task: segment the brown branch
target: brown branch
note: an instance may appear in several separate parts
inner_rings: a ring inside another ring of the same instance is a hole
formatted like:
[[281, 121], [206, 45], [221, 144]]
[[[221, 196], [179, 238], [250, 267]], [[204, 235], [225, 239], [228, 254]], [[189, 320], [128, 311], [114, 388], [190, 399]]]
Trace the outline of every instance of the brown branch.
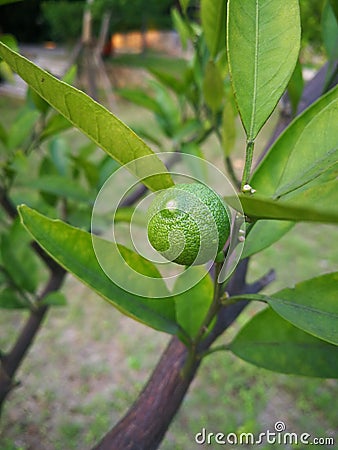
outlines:
[[[93, 450], [153, 450], [157, 449], [182, 402], [191, 382], [195, 376], [201, 361], [197, 359], [186, 377], [182, 378], [182, 370], [187, 359], [188, 353], [186, 348], [177, 338], [173, 337], [155, 369], [144, 389], [138, 398], [121, 421], [105, 435], [101, 442], [95, 446]], [[200, 352], [208, 349], [211, 345], [224, 330], [229, 327], [242, 311], [247, 303], [243, 301], [223, 308], [219, 314], [217, 322], [212, 332], [201, 344]], [[266, 277], [256, 284], [246, 285], [245, 280], [248, 267], [248, 260], [244, 260], [239, 264], [229, 285], [229, 292], [233, 295], [245, 292], [256, 293], [253, 289], [269, 282], [272, 277]]]
[[181, 371], [187, 356], [187, 349], [175, 336], [169, 343], [150, 379], [135, 403], [124, 418], [111, 430], [95, 448], [95, 450], [130, 450], [143, 449], [152, 450], [157, 448], [163, 437], [186, 393], [192, 379], [197, 368], [198, 364], [192, 370], [189, 377], [185, 379], [182, 378]]
[[[0, 204], [9, 217], [14, 220], [18, 214], [15, 205], [14, 205], [4, 189], [0, 189]], [[34, 240], [31, 245], [35, 252], [47, 266], [51, 272], [58, 270], [60, 266], [40, 247]]]
[[[167, 430], [176, 412], [178, 411], [191, 382], [196, 374], [199, 364], [198, 359], [192, 367], [186, 378], [182, 378], [181, 373], [187, 359], [187, 350], [176, 338], [172, 338], [166, 350], [162, 356], [150, 379], [139, 397], [126, 414], [104, 437], [93, 450], [153, 450], [157, 449]], [[248, 266], [248, 258], [239, 263], [227, 287], [227, 291], [232, 295], [244, 293], [257, 293], [274, 279], [274, 272], [271, 271], [261, 279], [250, 285], [245, 282]], [[242, 301], [222, 308], [219, 313], [214, 328], [207, 338], [201, 344], [201, 351], [208, 349], [211, 345], [236, 319], [248, 303]], [[302, 101], [302, 107], [309, 105], [323, 93], [323, 78], [319, 79], [315, 77], [304, 90]], [[291, 118], [285, 116], [277, 126], [271, 144], [290, 122]], [[310, 87], [315, 90], [316, 94], [309, 96]], [[263, 153], [268, 152], [267, 147]]]
[[[49, 307], [41, 304], [42, 300], [50, 293], [59, 290], [65, 278], [66, 271], [53, 260], [36, 242], [32, 242], [31, 246], [39, 257], [42, 259], [50, 271], [50, 277], [36, 304], [36, 308], [32, 310], [19, 335], [11, 350], [7, 353], [1, 354], [0, 363], [0, 416], [2, 407], [6, 398], [12, 389], [18, 384], [14, 382], [15, 375], [33, 342], [35, 337], [38, 332]], [[11, 201], [4, 189], [0, 190], [0, 204], [9, 217], [14, 220], [17, 216], [17, 211], [14, 204]]]
[[[45, 316], [49, 308], [47, 305], [39, 304], [37, 308], [30, 312], [30, 314], [11, 350], [7, 353], [1, 355], [0, 376], [0, 411], [7, 396], [11, 390], [15, 387], [14, 378], [16, 373], [33, 342], [35, 337], [39, 330]], [[39, 298], [38, 304], [39, 303], [50, 293], [60, 289], [64, 280], [66, 273], [64, 269], [58, 266], [58, 269], [53, 271], [44, 289]]]
[[11, 219], [15, 219], [17, 215], [17, 211], [15, 207], [7, 195], [6, 191], [2, 188], [0, 190], [0, 204], [4, 210]]

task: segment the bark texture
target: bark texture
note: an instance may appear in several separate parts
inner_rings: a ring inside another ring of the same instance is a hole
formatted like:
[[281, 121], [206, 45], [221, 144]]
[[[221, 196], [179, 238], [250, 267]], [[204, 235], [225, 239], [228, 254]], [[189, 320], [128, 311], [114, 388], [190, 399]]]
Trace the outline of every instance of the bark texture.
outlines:
[[[199, 360], [192, 366], [190, 371], [184, 379], [181, 372], [187, 357], [187, 351], [181, 342], [176, 338], [172, 338], [144, 389], [126, 414], [102, 439], [92, 450], [154, 450], [158, 448], [171, 422], [179, 408], [197, 371], [200, 364]], [[322, 95], [324, 91], [329, 89], [336, 85], [338, 80], [337, 64], [328, 75], [328, 68], [326, 64], [307, 85], [304, 90], [297, 113], [300, 113]], [[248, 260], [244, 260], [238, 266], [227, 288], [231, 295], [246, 293], [257, 293], [274, 279], [273, 271], [268, 272], [266, 276], [249, 286], [245, 280], [248, 267]], [[201, 351], [208, 349], [212, 344], [231, 324], [239, 315], [246, 306], [246, 302], [243, 301], [219, 310], [216, 323], [211, 333], [201, 344]], [[270, 141], [262, 153], [262, 159], [272, 144], [291, 121], [292, 117], [286, 106], [283, 112]]]

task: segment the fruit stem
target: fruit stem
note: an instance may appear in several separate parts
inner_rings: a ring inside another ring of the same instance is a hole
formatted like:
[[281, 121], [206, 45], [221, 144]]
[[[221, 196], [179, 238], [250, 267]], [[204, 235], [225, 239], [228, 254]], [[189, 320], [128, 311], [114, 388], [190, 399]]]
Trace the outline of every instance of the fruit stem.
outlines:
[[247, 192], [242, 188], [247, 185], [249, 184], [251, 170], [252, 160], [253, 160], [254, 142], [253, 140], [249, 140], [247, 141], [245, 158], [245, 164], [242, 177], [241, 188], [242, 192]]
[[221, 300], [220, 302], [222, 283], [218, 282], [219, 275], [223, 264], [223, 262], [218, 262], [216, 261], [214, 265], [215, 270], [214, 279], [214, 288], [213, 299], [206, 316], [195, 338], [192, 343], [191, 347], [188, 349], [189, 351], [188, 357], [184, 366], [182, 370], [182, 377], [184, 378], [188, 376], [197, 359], [199, 358], [198, 349], [199, 344], [203, 338], [213, 320], [222, 306]]
[[213, 299], [207, 314], [204, 320], [194, 341], [196, 347], [200, 341], [207, 330], [210, 324], [217, 313], [220, 307], [222, 306], [220, 302], [220, 291], [222, 284], [218, 282], [219, 275], [222, 267], [223, 262], [216, 262], [214, 268], [215, 266], [214, 283], [214, 288]]

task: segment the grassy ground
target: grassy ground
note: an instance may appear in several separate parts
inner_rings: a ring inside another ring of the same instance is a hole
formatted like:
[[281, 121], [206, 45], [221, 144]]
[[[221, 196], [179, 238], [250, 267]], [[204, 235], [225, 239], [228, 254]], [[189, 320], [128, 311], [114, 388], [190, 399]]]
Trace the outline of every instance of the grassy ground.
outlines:
[[[52, 309], [18, 376], [22, 384], [11, 395], [5, 408], [1, 428], [0, 450], [89, 450], [95, 441], [117, 421], [130, 405], [147, 379], [168, 341], [168, 337], [135, 323], [123, 316], [69, 276], [63, 289], [69, 301], [68, 307]], [[338, 394], [338, 384], [332, 380], [321, 380], [276, 374], [250, 365], [226, 353], [217, 353], [206, 359], [162, 445], [160, 450], [188, 450], [200, 447], [194, 443], [194, 437], [203, 427], [212, 432], [260, 432], [273, 429], [275, 421], [284, 421], [289, 432], [307, 432], [317, 437], [332, 436], [337, 428], [337, 418], [333, 400]], [[285, 286], [290, 286], [303, 279], [338, 269], [336, 243], [338, 239], [337, 226], [300, 224], [276, 244], [252, 259], [250, 264], [249, 279], [253, 280], [264, 273], [271, 267], [275, 267], [277, 279], [267, 290], [271, 292]], [[5, 349], [9, 346], [25, 318], [23, 314], [2, 311], [0, 315], [0, 348]], [[118, 115], [129, 123], [136, 125], [149, 117], [123, 103], [118, 103]], [[228, 332], [232, 337], [240, 327], [255, 311], [251, 306]], [[212, 142], [205, 151], [216, 162], [222, 160]], [[240, 143], [235, 159], [239, 170], [242, 147]], [[267, 128], [261, 142], [262, 147], [269, 133]], [[0, 111], [7, 102], [0, 101]], [[266, 450], [270, 446], [260, 446]]]

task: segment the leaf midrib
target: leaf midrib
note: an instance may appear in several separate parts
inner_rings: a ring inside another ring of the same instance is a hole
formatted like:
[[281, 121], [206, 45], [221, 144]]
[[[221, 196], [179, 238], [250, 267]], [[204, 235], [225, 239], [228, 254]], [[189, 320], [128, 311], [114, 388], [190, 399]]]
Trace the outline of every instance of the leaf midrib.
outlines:
[[258, 61], [259, 39], [259, 0], [256, 0], [255, 19], [255, 42], [254, 65], [254, 79], [253, 94], [252, 105], [251, 120], [249, 134], [248, 139], [253, 141], [254, 137], [254, 130], [255, 118], [257, 106], [257, 92], [258, 70]]

